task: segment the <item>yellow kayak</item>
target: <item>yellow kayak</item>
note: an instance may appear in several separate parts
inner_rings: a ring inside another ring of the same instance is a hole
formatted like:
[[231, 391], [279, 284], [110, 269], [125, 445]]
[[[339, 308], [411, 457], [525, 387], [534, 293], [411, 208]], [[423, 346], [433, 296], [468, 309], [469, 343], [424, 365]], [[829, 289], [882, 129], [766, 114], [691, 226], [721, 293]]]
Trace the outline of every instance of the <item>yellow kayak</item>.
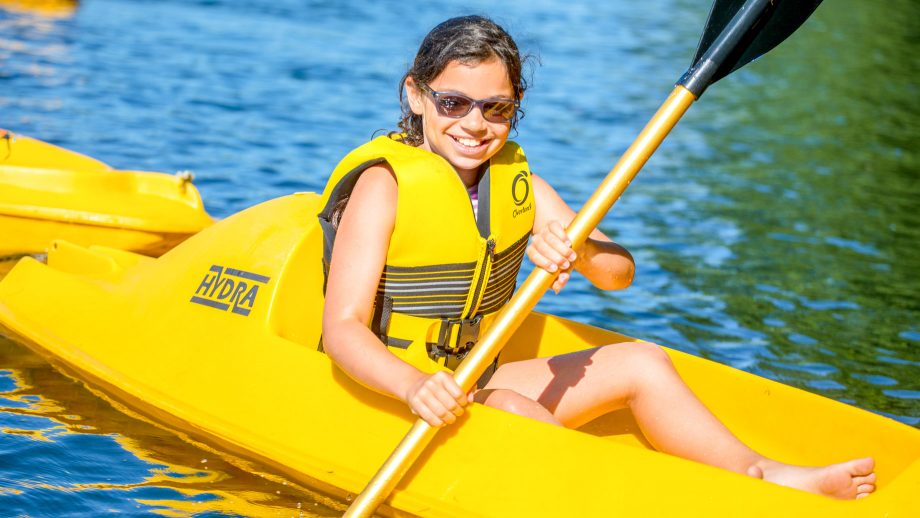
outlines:
[[53, 239], [63, 239], [82, 245], [97, 244], [152, 255], [159, 255], [214, 222], [204, 210], [198, 190], [192, 185], [190, 174], [168, 175], [163, 173], [130, 171], [116, 171], [101, 161], [37, 140], [0, 129], [0, 256], [44, 253]]
[[56, 18], [71, 16], [76, 10], [80, 0], [0, 0], [0, 9], [6, 9], [13, 12], [21, 12]]
[[[217, 223], [157, 259], [104, 247], [82, 247], [59, 241], [50, 248], [47, 265], [24, 257], [0, 284], [0, 323], [14, 336], [115, 399], [197, 439], [272, 466], [298, 481], [340, 497], [358, 493], [415, 420], [404, 404], [360, 387], [317, 350], [322, 308], [321, 232], [316, 222], [319, 196], [299, 193], [263, 203]], [[694, 391], [737, 435], [761, 453], [790, 463], [825, 464], [872, 454], [877, 460], [878, 490], [866, 500], [842, 501], [798, 491], [657, 452], [646, 442], [627, 410], [615, 412], [576, 430], [563, 429], [474, 404], [458, 423], [442, 431], [390, 498], [385, 513], [443, 517], [496, 516], [755, 516], [914, 517], [920, 514], [920, 431], [893, 420], [671, 349], [667, 352]], [[554, 354], [630, 339], [620, 334], [533, 312], [502, 353], [501, 361]]]

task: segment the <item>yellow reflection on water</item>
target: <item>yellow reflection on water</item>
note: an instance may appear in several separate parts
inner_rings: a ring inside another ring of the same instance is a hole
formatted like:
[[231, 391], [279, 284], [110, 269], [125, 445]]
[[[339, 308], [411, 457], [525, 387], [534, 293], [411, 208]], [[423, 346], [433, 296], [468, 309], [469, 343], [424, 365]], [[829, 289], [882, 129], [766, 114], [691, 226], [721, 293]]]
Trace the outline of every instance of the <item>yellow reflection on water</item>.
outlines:
[[[84, 482], [68, 481], [69, 473], [53, 474], [52, 481], [10, 484], [15, 487], [0, 488], [0, 494], [13, 498], [30, 498], [29, 489], [62, 492], [86, 492], [85, 498], [91, 501], [99, 490], [110, 492], [105, 498], [132, 500], [145, 507], [146, 511], [166, 516], [190, 516], [202, 513], [216, 513], [245, 516], [338, 516], [345, 510], [343, 503], [296, 484], [264, 467], [190, 439], [134, 413], [57, 370], [29, 349], [0, 335], [0, 372], [14, 386], [0, 393], [7, 403], [0, 403], [0, 433], [27, 437], [33, 440], [55, 443], [72, 434], [96, 435], [114, 441], [118, 447], [140, 461], [127, 481]], [[46, 424], [37, 430], [23, 430], [10, 415], [26, 415], [44, 418]], [[152, 492], [128, 493], [142, 488], [164, 488], [171, 491], [162, 498], [150, 498]], [[66, 455], [59, 459], [45, 459], [66, 469]], [[5, 474], [0, 466], [0, 479]]]

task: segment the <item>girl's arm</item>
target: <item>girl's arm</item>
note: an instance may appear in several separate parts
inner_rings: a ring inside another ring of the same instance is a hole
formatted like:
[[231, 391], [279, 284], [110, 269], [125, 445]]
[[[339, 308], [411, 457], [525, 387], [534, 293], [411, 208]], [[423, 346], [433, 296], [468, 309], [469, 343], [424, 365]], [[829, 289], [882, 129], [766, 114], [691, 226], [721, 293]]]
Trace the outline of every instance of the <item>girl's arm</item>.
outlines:
[[626, 249], [613, 242], [598, 229], [594, 229], [580, 250], [572, 250], [570, 241], [565, 232], [565, 227], [575, 218], [575, 213], [549, 184], [537, 176], [532, 174], [535, 198], [537, 206], [534, 225], [534, 236], [527, 252], [530, 259], [534, 264], [552, 272], [558, 270], [562, 271], [551, 288], [558, 293], [567, 282], [572, 267], [579, 271], [596, 287], [607, 290], [621, 289], [627, 287], [632, 281], [635, 270], [635, 265], [632, 257]]
[[415, 413], [434, 426], [452, 423], [468, 403], [465, 395], [450, 375], [444, 372], [430, 375], [419, 370], [393, 355], [368, 327], [373, 311], [373, 304], [395, 221], [397, 190], [396, 180], [388, 166], [374, 166], [363, 173], [355, 186], [339, 224], [330, 264], [323, 315], [322, 329], [324, 349], [334, 362], [355, 380], [374, 390], [406, 401]]

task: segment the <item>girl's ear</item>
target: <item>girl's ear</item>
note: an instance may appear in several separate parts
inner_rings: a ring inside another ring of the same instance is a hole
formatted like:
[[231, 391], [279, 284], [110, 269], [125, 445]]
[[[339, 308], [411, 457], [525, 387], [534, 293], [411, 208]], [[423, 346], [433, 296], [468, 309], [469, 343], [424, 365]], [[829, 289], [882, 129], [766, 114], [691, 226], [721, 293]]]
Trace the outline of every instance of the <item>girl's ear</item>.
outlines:
[[407, 77], [404, 84], [409, 105], [412, 112], [417, 115], [423, 115], [423, 108], [422, 91], [416, 84], [412, 77]]

